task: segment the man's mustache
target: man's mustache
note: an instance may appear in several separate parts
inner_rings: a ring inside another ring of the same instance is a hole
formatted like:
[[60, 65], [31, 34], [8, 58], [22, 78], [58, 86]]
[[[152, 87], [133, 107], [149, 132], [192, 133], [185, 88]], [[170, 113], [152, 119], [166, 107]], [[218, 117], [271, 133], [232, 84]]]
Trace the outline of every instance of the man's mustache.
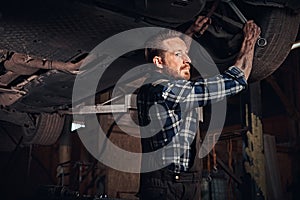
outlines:
[[187, 67], [189, 71], [190, 69], [191, 68], [189, 64], [187, 64], [185, 65], [181, 67], [180, 66], [180, 70], [185, 70]]

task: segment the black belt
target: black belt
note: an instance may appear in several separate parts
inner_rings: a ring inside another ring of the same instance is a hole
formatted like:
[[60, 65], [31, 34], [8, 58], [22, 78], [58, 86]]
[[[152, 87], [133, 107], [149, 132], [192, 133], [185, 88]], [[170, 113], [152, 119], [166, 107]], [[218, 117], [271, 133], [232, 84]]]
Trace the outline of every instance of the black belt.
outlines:
[[166, 168], [163, 168], [163, 169], [147, 173], [141, 175], [148, 179], [154, 178], [155, 179], [159, 179], [168, 181], [181, 182], [197, 182], [201, 181], [202, 177], [202, 176], [201, 172], [184, 172], [176, 173]]

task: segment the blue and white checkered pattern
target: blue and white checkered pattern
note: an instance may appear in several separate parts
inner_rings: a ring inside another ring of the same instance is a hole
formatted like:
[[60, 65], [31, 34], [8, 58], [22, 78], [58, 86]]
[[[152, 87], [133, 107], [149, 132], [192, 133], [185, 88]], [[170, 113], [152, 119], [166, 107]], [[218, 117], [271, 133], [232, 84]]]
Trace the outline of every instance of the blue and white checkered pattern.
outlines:
[[[236, 67], [232, 66], [223, 73], [207, 79], [200, 79], [196, 81], [178, 80], [168, 78], [162, 74], [158, 73], [151, 77], [150, 83], [144, 85], [140, 88], [137, 99], [138, 107], [138, 113], [141, 130], [143, 152], [149, 152], [161, 149], [161, 156], [157, 162], [166, 165], [174, 166], [173, 168], [174, 172], [186, 171], [189, 169], [191, 160], [191, 145], [196, 135], [198, 124], [198, 114], [195, 109], [221, 100], [228, 96], [234, 95], [246, 88], [247, 84], [243, 72]], [[152, 84], [158, 80], [159, 84]], [[146, 125], [148, 127], [143, 129]]]

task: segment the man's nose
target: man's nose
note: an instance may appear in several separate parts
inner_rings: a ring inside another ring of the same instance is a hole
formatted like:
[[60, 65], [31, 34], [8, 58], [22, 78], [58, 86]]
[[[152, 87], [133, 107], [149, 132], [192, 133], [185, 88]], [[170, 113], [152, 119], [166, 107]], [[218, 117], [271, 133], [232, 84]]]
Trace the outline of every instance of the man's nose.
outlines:
[[183, 55], [183, 59], [184, 63], [191, 63], [191, 60], [188, 54], [184, 53]]

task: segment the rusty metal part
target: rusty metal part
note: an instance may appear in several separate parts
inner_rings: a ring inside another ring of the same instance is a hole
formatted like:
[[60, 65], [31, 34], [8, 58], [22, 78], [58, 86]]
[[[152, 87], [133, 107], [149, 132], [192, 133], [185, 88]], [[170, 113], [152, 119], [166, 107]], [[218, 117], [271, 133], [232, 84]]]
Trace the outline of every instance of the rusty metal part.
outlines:
[[[135, 93], [130, 95], [121, 95], [107, 101], [101, 104], [91, 105], [79, 105], [76, 107], [66, 110], [58, 111], [59, 113], [64, 114], [89, 114], [102, 113], [100, 114], [109, 113], [125, 113], [130, 111], [128, 110], [132, 110], [137, 109], [136, 102], [136, 97]], [[119, 99], [123, 99], [124, 97], [124, 103], [119, 103], [117, 104], [113, 103], [110, 105], [111, 102]]]
[[13, 104], [14, 103], [19, 99], [22, 97], [23, 97], [23, 95], [19, 93], [0, 93], [0, 105], [4, 106], [8, 106]]
[[0, 92], [13, 93], [26, 94], [26, 92], [25, 91], [21, 91], [13, 88], [12, 89], [0, 88]]
[[16, 73], [17, 72], [7, 71], [5, 74], [1, 75], [0, 76], [0, 86], [7, 86], [9, 84], [18, 77], [19, 77], [20, 74]]
[[[0, 104], [4, 106], [9, 106], [14, 103], [19, 99], [25, 95], [27, 94], [27, 92], [23, 90], [24, 86], [30, 82], [38, 77], [37, 75], [34, 75], [26, 79], [22, 82], [10, 88], [0, 88]], [[15, 76], [16, 74], [12, 72], [11, 72], [14, 76], [14, 78], [18, 77], [20, 75]], [[6, 86], [2, 83], [0, 83], [0, 86]], [[0, 77], [0, 81], [2, 81], [1, 79], [1, 75]]]
[[34, 75], [26, 79], [22, 82], [18, 83], [17, 85], [12, 87], [12, 89], [20, 91], [18, 90], [20, 90], [24, 88], [24, 86], [35, 79], [39, 78], [38, 77], [38, 75]]
[[34, 127], [34, 123], [33, 122], [27, 113], [19, 112], [15, 110], [11, 109], [0, 108], [0, 121], [4, 121], [12, 123], [22, 127], [25, 123], [28, 128], [32, 128]]
[[37, 71], [39, 69], [46, 69], [51, 70], [53, 69], [67, 71], [74, 71], [78, 70], [81, 64], [81, 62], [75, 63], [58, 61], [46, 60], [46, 59], [34, 56], [30, 56], [25, 54], [19, 53], [14, 53], [8, 60], [4, 61], [4, 67], [8, 70], [24, 75], [30, 75]]
[[17, 62], [19, 61], [14, 59], [17, 57], [13, 55], [11, 59], [4, 62], [4, 66], [6, 70], [8, 70], [20, 75], [31, 75], [39, 70], [37, 69], [39, 68], [33, 68], [30, 66], [26, 65], [26, 63], [23, 64], [23, 62]]
[[1, 62], [5, 61], [9, 56], [9, 52], [10, 53], [8, 50], [0, 49], [0, 62]]

